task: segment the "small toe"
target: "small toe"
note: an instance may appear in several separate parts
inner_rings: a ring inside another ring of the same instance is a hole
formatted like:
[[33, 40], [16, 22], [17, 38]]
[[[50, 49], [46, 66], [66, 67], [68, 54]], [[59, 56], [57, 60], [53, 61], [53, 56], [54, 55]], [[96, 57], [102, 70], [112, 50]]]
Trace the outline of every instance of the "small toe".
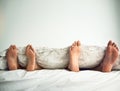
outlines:
[[114, 43], [113, 47], [114, 45], [114, 48], [116, 48], [118, 52], [119, 50], [118, 46]]
[[77, 42], [77, 46], [80, 46], [81, 44], [79, 40]]
[[73, 42], [72, 46], [75, 46], [75, 40], [74, 43]]
[[116, 45], [113, 41], [112, 46], [115, 47], [116, 47]]

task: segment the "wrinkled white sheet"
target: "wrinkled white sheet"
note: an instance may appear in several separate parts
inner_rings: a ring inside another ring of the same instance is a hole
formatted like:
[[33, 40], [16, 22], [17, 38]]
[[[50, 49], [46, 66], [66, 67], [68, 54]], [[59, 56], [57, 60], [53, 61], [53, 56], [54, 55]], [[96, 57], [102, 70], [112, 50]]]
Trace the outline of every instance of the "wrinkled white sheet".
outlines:
[[73, 72], [62, 69], [50, 70], [42, 69], [44, 70], [39, 70], [28, 72], [24, 70], [6, 71], [0, 71], [0, 91], [120, 91], [120, 71], [113, 71], [108, 73], [104, 73], [96, 71], [92, 71], [88, 70], [77, 72]]

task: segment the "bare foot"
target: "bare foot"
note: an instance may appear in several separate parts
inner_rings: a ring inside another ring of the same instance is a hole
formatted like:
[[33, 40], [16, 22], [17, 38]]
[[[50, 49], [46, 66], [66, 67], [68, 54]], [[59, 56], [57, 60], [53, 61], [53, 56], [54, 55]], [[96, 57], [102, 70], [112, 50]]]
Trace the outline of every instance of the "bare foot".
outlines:
[[80, 41], [75, 42], [77, 41], [75, 41], [72, 45], [69, 50], [69, 56], [70, 56], [68, 68], [69, 70], [77, 72], [79, 71], [79, 66], [78, 59], [80, 55], [80, 44], [81, 46]]
[[115, 43], [111, 41], [109, 41], [107, 47], [105, 54], [105, 56], [103, 60], [103, 61], [100, 66], [101, 66], [101, 71], [104, 72], [109, 72], [113, 69], [112, 68], [118, 57], [118, 54], [119, 50]]
[[7, 61], [9, 70], [17, 70], [15, 69], [19, 68], [17, 57], [18, 53], [17, 55], [18, 52], [17, 47], [15, 45], [11, 45], [8, 49], [7, 53], [6, 54]]
[[27, 45], [26, 49], [26, 53], [25, 53], [28, 59], [27, 71], [32, 71], [36, 69], [40, 69], [41, 68], [37, 65], [35, 56], [35, 54], [36, 56], [35, 51], [31, 45]]

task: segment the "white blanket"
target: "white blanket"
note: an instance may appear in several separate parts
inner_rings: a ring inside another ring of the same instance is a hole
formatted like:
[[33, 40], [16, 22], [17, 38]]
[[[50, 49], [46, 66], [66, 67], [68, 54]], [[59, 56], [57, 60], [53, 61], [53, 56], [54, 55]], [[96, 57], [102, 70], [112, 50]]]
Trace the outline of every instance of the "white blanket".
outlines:
[[45, 70], [39, 70], [28, 72], [24, 70], [6, 71], [0, 71], [0, 91], [120, 91], [120, 71], [113, 71], [108, 73], [104, 73], [96, 71], [91, 71], [89, 70], [77, 72], [73, 72], [65, 70], [49, 70], [43, 69]]
[[[43, 67], [44, 68], [54, 69], [55, 68], [63, 68], [67, 67], [69, 60], [69, 47], [57, 49], [58, 48], [52, 48], [38, 47], [40, 48], [35, 48], [36, 54], [36, 59], [39, 65]], [[89, 68], [97, 66], [102, 60], [104, 55], [105, 47], [92, 46], [88, 46], [82, 45], [81, 47], [81, 51], [79, 59], [79, 64], [81, 68]], [[25, 47], [19, 47], [18, 50], [19, 48], [18, 56], [19, 62], [22, 66], [26, 66], [27, 64], [27, 57], [25, 55]], [[1, 58], [0, 56], [0, 69], [5, 69], [7, 67], [6, 62], [5, 53], [6, 55], [6, 50], [0, 53]], [[119, 57], [114, 65], [113, 69], [120, 69], [120, 54], [119, 52]]]

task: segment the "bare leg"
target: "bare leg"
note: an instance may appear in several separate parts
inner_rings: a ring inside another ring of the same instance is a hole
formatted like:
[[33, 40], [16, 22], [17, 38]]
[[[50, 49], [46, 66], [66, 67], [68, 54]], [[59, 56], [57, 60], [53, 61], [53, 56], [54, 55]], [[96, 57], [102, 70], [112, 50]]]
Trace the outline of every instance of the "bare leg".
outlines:
[[9, 70], [16, 70], [21, 67], [19, 65], [18, 63], [17, 56], [18, 51], [16, 46], [15, 45], [11, 45], [8, 49], [7, 53], [6, 54], [7, 61]]
[[112, 68], [118, 57], [118, 51], [119, 51], [117, 46], [116, 45], [116, 44], [111, 41], [109, 41], [107, 47], [105, 54], [105, 55], [102, 62], [101, 63], [98, 67], [94, 68], [94, 70], [96, 70], [104, 72], [109, 72], [113, 69]]
[[75, 41], [72, 45], [69, 50], [69, 56], [70, 56], [68, 68], [69, 70], [77, 72], [79, 71], [79, 66], [78, 59], [80, 55], [80, 42], [78, 40], [77, 42]]
[[41, 69], [41, 67], [37, 65], [39, 64], [36, 63], [36, 59], [35, 56], [36, 55], [34, 50], [32, 46], [30, 45], [29, 44], [26, 48], [26, 55], [28, 59], [28, 62], [26, 70], [29, 71], [38, 70], [36, 69]]

